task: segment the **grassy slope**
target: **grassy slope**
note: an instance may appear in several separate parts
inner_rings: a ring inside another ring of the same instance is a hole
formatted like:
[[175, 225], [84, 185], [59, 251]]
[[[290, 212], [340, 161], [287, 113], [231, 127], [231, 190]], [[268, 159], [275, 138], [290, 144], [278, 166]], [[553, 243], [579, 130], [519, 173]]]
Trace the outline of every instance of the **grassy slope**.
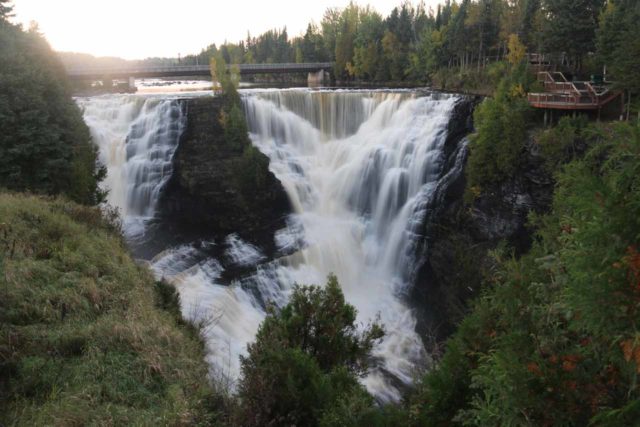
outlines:
[[211, 390], [208, 386], [201, 345], [194, 332], [180, 323], [175, 309], [177, 301], [172, 291], [155, 282], [146, 268], [136, 265], [127, 253], [119, 236], [97, 211], [58, 199], [54, 200], [0, 192], [0, 425], [179, 425], [213, 422], [210, 407]]

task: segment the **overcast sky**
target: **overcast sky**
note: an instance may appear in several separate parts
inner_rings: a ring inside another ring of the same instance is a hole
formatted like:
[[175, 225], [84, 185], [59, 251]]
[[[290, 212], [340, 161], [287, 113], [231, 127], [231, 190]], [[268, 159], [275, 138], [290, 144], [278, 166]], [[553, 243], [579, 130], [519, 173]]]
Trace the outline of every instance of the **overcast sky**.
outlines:
[[[157, 56], [175, 56], [198, 52], [211, 43], [234, 42], [246, 38], [247, 31], [256, 36], [269, 29], [286, 27], [291, 37], [303, 33], [311, 19], [318, 23], [327, 7], [345, 7], [350, 0], [265, 0], [261, 1], [229, 0], [220, 1], [204, 0], [14, 0], [15, 21], [28, 25], [30, 21], [36, 21], [55, 50], [91, 53], [97, 56], [118, 56], [129, 59]], [[368, 3], [385, 17], [402, 0], [371, 0], [357, 3], [364, 5]], [[436, 5], [438, 0], [425, 0], [426, 5]]]

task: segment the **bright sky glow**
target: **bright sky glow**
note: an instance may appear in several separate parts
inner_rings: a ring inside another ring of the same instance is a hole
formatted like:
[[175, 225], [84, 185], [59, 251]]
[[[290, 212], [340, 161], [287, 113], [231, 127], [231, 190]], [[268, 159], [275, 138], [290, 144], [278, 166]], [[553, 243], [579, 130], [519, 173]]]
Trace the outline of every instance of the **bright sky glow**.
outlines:
[[[36, 21], [54, 50], [90, 53], [97, 56], [116, 56], [131, 59], [159, 56], [173, 57], [197, 52], [212, 43], [234, 42], [245, 39], [248, 31], [254, 36], [269, 29], [286, 27], [290, 37], [303, 33], [309, 21], [319, 22], [328, 7], [345, 7], [350, 0], [256, 0], [252, 1], [240, 0], [179, 0], [14, 0], [15, 21], [28, 25], [30, 21]], [[402, 0], [371, 0], [367, 2], [385, 17]], [[436, 6], [438, 0], [425, 0], [426, 5]]]

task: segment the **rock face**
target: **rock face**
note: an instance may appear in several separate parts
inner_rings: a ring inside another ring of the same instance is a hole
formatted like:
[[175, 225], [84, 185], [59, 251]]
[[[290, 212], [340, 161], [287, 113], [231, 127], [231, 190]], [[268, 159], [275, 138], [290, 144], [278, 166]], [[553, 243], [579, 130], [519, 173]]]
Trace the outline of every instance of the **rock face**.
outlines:
[[285, 189], [270, 171], [263, 190], [243, 195], [238, 189], [238, 166], [243, 154], [242, 149], [226, 143], [223, 128], [219, 121], [222, 99], [211, 97], [199, 97], [184, 100], [187, 116], [187, 125], [174, 157], [173, 174], [165, 189], [159, 210], [165, 223], [169, 224], [176, 232], [200, 238], [222, 237], [234, 232], [240, 234], [245, 240], [258, 244], [267, 251], [273, 250], [273, 233], [284, 226], [284, 219], [291, 210]]
[[448, 149], [447, 179], [442, 180], [434, 201], [434, 208], [423, 226], [421, 250], [423, 263], [417, 269], [415, 281], [415, 300], [426, 309], [424, 322], [426, 333], [439, 342], [453, 332], [455, 325], [462, 317], [465, 311], [465, 302], [479, 291], [482, 275], [490, 271], [493, 264], [488, 252], [504, 241], [519, 255], [530, 248], [533, 230], [527, 228], [527, 217], [531, 212], [544, 213], [550, 208], [553, 191], [553, 180], [544, 168], [542, 159], [537, 153], [533, 144], [529, 140], [522, 165], [512, 178], [492, 188], [488, 188], [470, 205], [464, 204], [465, 174], [458, 164], [466, 162], [467, 152], [465, 136], [473, 131], [472, 112], [479, 101], [475, 98], [463, 102], [458, 106], [449, 126]]

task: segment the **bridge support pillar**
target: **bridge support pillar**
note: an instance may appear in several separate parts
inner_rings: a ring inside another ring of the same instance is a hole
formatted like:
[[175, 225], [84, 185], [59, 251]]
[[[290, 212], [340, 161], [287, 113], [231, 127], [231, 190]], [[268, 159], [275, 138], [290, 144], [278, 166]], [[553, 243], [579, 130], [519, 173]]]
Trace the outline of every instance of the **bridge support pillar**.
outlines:
[[317, 87], [326, 86], [330, 81], [330, 73], [324, 70], [321, 70], [317, 72], [312, 72], [308, 73], [308, 87]]
[[135, 78], [131, 76], [129, 77], [128, 78], [128, 86], [129, 90], [134, 91], [134, 93], [136, 89], [135, 82]]

